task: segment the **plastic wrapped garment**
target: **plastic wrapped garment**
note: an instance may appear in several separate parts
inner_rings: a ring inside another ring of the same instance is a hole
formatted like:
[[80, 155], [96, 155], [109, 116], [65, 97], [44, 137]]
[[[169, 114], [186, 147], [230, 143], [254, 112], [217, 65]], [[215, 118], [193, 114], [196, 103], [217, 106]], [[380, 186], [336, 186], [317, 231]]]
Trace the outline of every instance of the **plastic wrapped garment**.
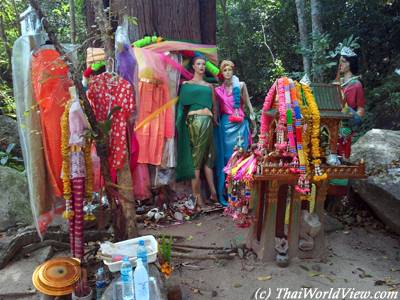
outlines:
[[31, 59], [31, 50], [36, 44], [40, 44], [45, 40], [45, 35], [38, 34], [31, 36], [23, 36], [17, 39], [14, 43], [12, 57], [14, 94], [16, 105], [16, 111], [20, 140], [28, 182], [30, 202], [35, 225], [40, 234], [43, 228], [39, 228], [39, 224], [44, 217], [44, 213], [49, 212], [52, 206], [52, 200], [46, 189], [47, 185], [46, 168], [43, 150], [40, 117], [32, 95], [32, 85], [30, 69]]
[[61, 178], [61, 167], [62, 163], [61, 146], [61, 130], [60, 123], [61, 117], [65, 109], [65, 106], [70, 97], [68, 89], [72, 82], [68, 79], [68, 70], [67, 66], [60, 57], [60, 53], [53, 49], [42, 48], [32, 55], [32, 83], [36, 102], [39, 106], [41, 119], [42, 131], [42, 137], [48, 174], [48, 181], [50, 182], [53, 192], [57, 196], [62, 196], [63, 186]]
[[[163, 168], [174, 168], [176, 165], [176, 152], [175, 137], [171, 137], [166, 139], [164, 146], [164, 148], [161, 166]], [[169, 93], [170, 99], [174, 99], [177, 96], [180, 78], [180, 74], [178, 70], [169, 65], [168, 64], [166, 68], [167, 72], [169, 81]], [[169, 58], [179, 64], [181, 63], [182, 59], [180, 55], [173, 54], [169, 54]], [[171, 107], [172, 120], [175, 120], [175, 106]]]
[[[139, 102], [137, 124], [141, 122], [170, 100], [169, 92], [168, 79], [165, 63], [161, 60], [160, 55], [148, 50], [139, 48], [135, 48], [135, 54], [138, 64], [139, 83], [138, 88], [140, 101]], [[139, 145], [139, 153], [138, 162], [156, 165], [160, 165], [162, 160], [164, 144], [165, 138], [173, 138], [175, 134], [173, 109], [170, 107], [160, 112], [157, 117], [148, 122], [144, 125], [136, 130], [136, 133]]]

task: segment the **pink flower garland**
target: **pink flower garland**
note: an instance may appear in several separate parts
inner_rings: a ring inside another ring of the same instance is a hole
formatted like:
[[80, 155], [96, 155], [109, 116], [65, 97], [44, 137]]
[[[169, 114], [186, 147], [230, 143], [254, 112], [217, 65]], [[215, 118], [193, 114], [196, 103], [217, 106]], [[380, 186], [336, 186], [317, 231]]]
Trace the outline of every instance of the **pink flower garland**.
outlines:
[[272, 118], [271, 116], [267, 115], [267, 113], [272, 107], [274, 100], [276, 96], [277, 88], [277, 81], [275, 81], [271, 88], [269, 90], [266, 97], [265, 98], [262, 110], [260, 129], [260, 135], [259, 139], [261, 144], [267, 147], [269, 142], [268, 137], [270, 125]]
[[279, 108], [278, 106], [279, 116], [278, 125], [276, 130], [277, 132], [277, 142], [275, 146], [278, 151], [285, 151], [287, 147], [287, 142], [285, 141], [286, 119], [286, 108], [285, 89], [284, 78], [280, 78], [279, 80], [278, 78], [278, 92]]

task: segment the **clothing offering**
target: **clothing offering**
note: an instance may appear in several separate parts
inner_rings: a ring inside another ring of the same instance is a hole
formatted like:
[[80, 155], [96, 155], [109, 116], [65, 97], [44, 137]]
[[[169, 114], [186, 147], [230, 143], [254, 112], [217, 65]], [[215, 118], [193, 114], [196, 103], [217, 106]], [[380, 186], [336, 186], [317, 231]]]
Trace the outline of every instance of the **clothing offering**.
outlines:
[[215, 155], [214, 151], [213, 134], [213, 130], [212, 117], [203, 115], [189, 115], [187, 117], [186, 124], [188, 128], [191, 147], [192, 154], [192, 158], [194, 169], [200, 170], [202, 166], [206, 165], [210, 168], [214, 168], [214, 163]]
[[111, 119], [111, 124], [109, 144], [109, 158], [110, 168], [115, 174], [115, 171], [122, 168], [127, 155], [127, 121], [128, 119], [134, 111], [135, 104], [134, 99], [133, 88], [131, 84], [118, 75], [114, 75], [106, 72], [93, 77], [88, 90], [88, 96], [94, 111], [97, 121], [102, 122], [106, 121], [109, 114], [112, 112]]
[[[136, 131], [136, 133], [139, 145], [139, 151], [138, 162], [143, 163], [157, 165], [161, 164], [164, 143], [164, 139], [166, 136], [166, 118], [167, 112], [163, 111], [154, 119], [146, 124], [141, 128]], [[140, 104], [137, 122], [138, 124], [167, 101], [168, 97], [163, 86], [162, 82], [159, 82], [141, 79], [139, 85]], [[170, 120], [172, 124], [174, 123]]]
[[340, 128], [338, 144], [338, 154], [342, 156], [347, 159], [350, 157], [351, 151], [352, 138], [357, 129], [361, 125], [362, 121], [361, 117], [356, 113], [359, 108], [365, 108], [365, 102], [364, 90], [360, 81], [356, 78], [353, 78], [346, 82], [342, 86], [343, 90], [344, 98], [349, 110], [353, 117], [344, 124], [342, 128]]
[[[138, 65], [138, 75], [139, 79], [138, 90], [139, 94], [138, 117], [136, 121], [136, 125], [141, 123], [169, 101], [168, 78], [165, 67], [165, 63], [161, 59], [159, 54], [142, 48], [135, 48], [134, 50]], [[156, 165], [161, 165], [165, 138], [173, 138], [175, 134], [173, 109], [169, 108], [160, 112], [157, 117], [151, 120], [136, 130], [139, 147], [138, 163], [142, 163]]]
[[220, 109], [220, 120], [218, 130], [217, 153], [218, 152], [216, 164], [217, 184], [217, 190], [219, 201], [224, 205], [228, 205], [224, 195], [225, 181], [225, 174], [223, 169], [226, 165], [233, 154], [233, 150], [236, 145], [240, 145], [245, 150], [247, 150], [249, 143], [250, 131], [248, 119], [244, 118], [242, 122], [230, 122], [230, 115], [237, 114], [238, 116], [245, 117], [242, 100], [239, 109], [234, 109], [234, 97], [232, 92], [227, 92], [224, 84], [215, 89], [216, 94]]
[[348, 106], [355, 110], [359, 108], [364, 108], [366, 103], [364, 94], [364, 90], [362, 85], [360, 81], [356, 79], [352, 79], [347, 83], [343, 86], [343, 91], [345, 100]]
[[213, 156], [212, 152], [205, 152], [207, 157], [203, 157], [198, 152], [202, 149], [206, 149], [205, 146], [213, 144], [212, 125], [211, 117], [207, 116], [187, 116], [188, 112], [194, 111], [207, 108], [211, 111], [213, 106], [212, 99], [212, 91], [210, 87], [202, 85], [186, 83], [182, 86], [179, 95], [179, 100], [177, 110], [176, 126], [178, 134], [176, 180], [179, 181], [195, 178], [194, 170], [202, 167], [198, 164], [210, 163], [206, 160], [212, 160]]
[[44, 48], [37, 51], [32, 57], [32, 84], [35, 98], [40, 110], [40, 117], [42, 132], [42, 138], [47, 169], [48, 180], [52, 188], [53, 195], [62, 196], [63, 190], [63, 186], [60, 174], [61, 174], [62, 157], [61, 152], [61, 130], [60, 123], [61, 117], [65, 109], [65, 106], [70, 97], [68, 89], [71, 83], [68, 77], [68, 70], [67, 66], [60, 57], [60, 55], [56, 50]]
[[84, 214], [83, 210], [85, 193], [85, 186], [86, 168], [83, 147], [85, 147], [85, 131], [90, 127], [78, 100], [76, 98], [71, 105], [69, 112], [69, 131], [70, 135], [69, 139], [70, 153], [70, 175], [72, 194], [71, 209], [74, 213], [72, 218], [69, 221], [70, 238], [71, 250], [73, 257], [83, 258], [84, 248], [83, 232]]

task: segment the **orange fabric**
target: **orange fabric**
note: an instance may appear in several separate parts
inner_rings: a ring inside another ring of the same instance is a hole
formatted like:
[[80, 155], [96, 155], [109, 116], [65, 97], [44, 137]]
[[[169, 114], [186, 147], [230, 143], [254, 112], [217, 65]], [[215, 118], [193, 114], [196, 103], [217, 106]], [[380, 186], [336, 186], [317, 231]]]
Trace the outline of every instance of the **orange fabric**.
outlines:
[[[147, 164], [160, 165], [162, 157], [165, 138], [174, 137], [174, 130], [173, 111], [171, 108], [160, 113], [157, 118], [148, 123], [136, 131], [136, 133], [139, 145], [139, 153], [138, 162]], [[163, 84], [156, 84], [149, 82], [139, 81], [140, 104], [139, 115], [136, 123], [138, 124], [158, 108], [167, 102], [169, 99], [167, 91]]]
[[59, 53], [55, 50], [51, 49], [42, 49], [32, 55], [32, 82], [35, 99], [39, 106], [42, 131], [42, 135], [47, 171], [47, 176], [53, 192], [57, 196], [62, 196], [63, 188], [61, 177], [61, 167], [62, 163], [61, 148], [61, 133], [60, 120], [65, 108], [66, 103], [70, 98], [68, 89], [71, 85], [71, 81], [68, 78], [68, 70], [67, 66], [60, 57]]

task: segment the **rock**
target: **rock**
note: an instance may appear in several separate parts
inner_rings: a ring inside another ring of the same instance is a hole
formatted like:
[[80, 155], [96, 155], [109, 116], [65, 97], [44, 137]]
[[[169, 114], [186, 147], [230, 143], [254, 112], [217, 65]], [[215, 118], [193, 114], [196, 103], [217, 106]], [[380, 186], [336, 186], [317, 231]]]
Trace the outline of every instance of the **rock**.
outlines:
[[393, 231], [400, 234], [400, 199], [400, 175], [394, 172], [389, 172], [394, 164], [400, 160], [400, 131], [373, 129], [360, 138], [352, 147], [351, 161], [355, 162], [363, 158], [365, 160], [367, 173], [370, 176], [365, 180], [352, 180], [351, 183], [355, 192], [367, 203], [381, 221]]
[[30, 208], [28, 186], [26, 176], [22, 173], [14, 169], [8, 167], [0, 166], [0, 231], [4, 231], [11, 227], [15, 226], [19, 222], [27, 224], [32, 224], [32, 213]]
[[344, 229], [344, 225], [337, 219], [328, 215], [327, 214], [324, 218], [324, 228], [326, 233], [333, 233], [331, 232], [339, 231]]
[[379, 129], [372, 129], [363, 136], [353, 145], [352, 145], [350, 161], [353, 162], [358, 162], [362, 159], [364, 159], [366, 166], [366, 170], [368, 174], [373, 173], [378, 169], [385, 169], [394, 161], [400, 160], [400, 131], [385, 130]]
[[4, 152], [7, 148], [8, 144], [12, 144], [11, 143], [15, 144], [15, 146], [12, 152], [15, 156], [22, 157], [19, 137], [17, 123], [14, 119], [5, 115], [0, 115], [0, 149]]

